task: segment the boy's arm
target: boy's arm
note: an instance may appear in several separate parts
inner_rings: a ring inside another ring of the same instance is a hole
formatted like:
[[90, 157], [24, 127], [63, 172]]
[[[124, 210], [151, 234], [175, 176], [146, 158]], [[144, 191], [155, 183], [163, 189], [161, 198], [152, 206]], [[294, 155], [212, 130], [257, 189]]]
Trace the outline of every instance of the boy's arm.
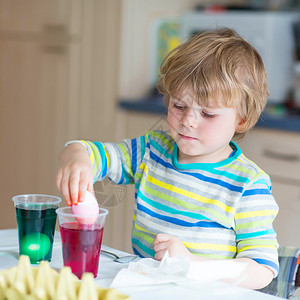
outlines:
[[[240, 281], [237, 285], [254, 289], [259, 289], [268, 285], [278, 272], [278, 258], [276, 234], [273, 228], [273, 223], [278, 211], [278, 207], [270, 191], [270, 182], [268, 177], [265, 173], [261, 173], [250, 182], [244, 192], [238, 204], [235, 216], [235, 227], [237, 247], [237, 256], [232, 261], [246, 264], [246, 267], [239, 278], [223, 278], [225, 282], [236, 283], [239, 279]], [[188, 256], [191, 261], [205, 261], [211, 259], [192, 254], [178, 238], [167, 234], [158, 234], [155, 238], [153, 243], [156, 254], [154, 258], [161, 260], [164, 254], [168, 249], [170, 256]]]
[[263, 288], [269, 284], [273, 279], [274, 277], [274, 273], [267, 267], [258, 263], [252, 259], [248, 258], [237, 258], [233, 261], [245, 264], [246, 264], [246, 268], [244, 270], [238, 277], [239, 278], [223, 278], [222, 280], [226, 282], [234, 284], [238, 282], [238, 284], [236, 285], [243, 287], [253, 289], [259, 289]]
[[[262, 265], [250, 258], [236, 258], [231, 260], [232, 264], [233, 263], [245, 264], [245, 267], [240, 275], [239, 273], [236, 277], [229, 276], [231, 277], [226, 278], [226, 276], [220, 280], [225, 282], [252, 289], [258, 289], [262, 288], [266, 286], [272, 281], [274, 274], [269, 268]], [[158, 234], [154, 240], [154, 249], [156, 253], [155, 257], [157, 260], [161, 260], [167, 250], [169, 253], [170, 257], [174, 257], [187, 256], [192, 263], [193, 264], [197, 264], [197, 262], [209, 261], [216, 260], [216, 259], [207, 258], [192, 254], [177, 237], [166, 234]], [[223, 274], [229, 270], [224, 269], [224, 270], [219, 269], [220, 273]], [[220, 268], [225, 266], [220, 264]], [[199, 265], [199, 269], [202, 267]], [[221, 259], [217, 261], [221, 261]]]
[[86, 145], [87, 149], [90, 154], [90, 158], [93, 165], [94, 181], [100, 181], [107, 177], [115, 184], [129, 184], [134, 182], [134, 177], [143, 157], [143, 154], [145, 150], [145, 136], [133, 139], [126, 139], [119, 143], [104, 143], [83, 141]]
[[238, 204], [235, 215], [235, 228], [237, 248], [237, 253], [236, 257], [239, 259], [246, 258], [251, 259], [261, 265], [273, 271], [274, 278], [276, 277], [279, 270], [278, 255], [278, 244], [273, 226], [274, 219], [278, 213], [278, 206], [271, 193], [271, 183], [268, 175], [263, 172], [261, 172], [249, 183], [242, 196]]
[[102, 180], [107, 176], [114, 184], [126, 184], [134, 182], [134, 175], [144, 155], [146, 137], [144, 136], [132, 140], [126, 139], [119, 144], [113, 143], [89, 142], [91, 141], [78, 140], [67, 143], [66, 146], [59, 155], [59, 163], [60, 169], [57, 176], [57, 186], [64, 196], [68, 205], [75, 204], [84, 199], [85, 191], [87, 190], [93, 191], [93, 182]]

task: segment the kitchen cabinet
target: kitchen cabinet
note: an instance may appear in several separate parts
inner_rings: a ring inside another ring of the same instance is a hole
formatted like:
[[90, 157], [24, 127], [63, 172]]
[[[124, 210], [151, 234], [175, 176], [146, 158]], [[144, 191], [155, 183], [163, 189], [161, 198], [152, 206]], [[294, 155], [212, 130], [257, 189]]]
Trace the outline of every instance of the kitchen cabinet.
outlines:
[[76, 69], [80, 63], [80, 34], [78, 30], [81, 20], [74, 17], [80, 17], [81, 2], [77, 0], [73, 1], [40, 1], [0, 0], [0, 129], [1, 145], [0, 149], [1, 169], [0, 173], [1, 191], [1, 206], [7, 208], [0, 219], [0, 228], [6, 228], [15, 226], [15, 215], [11, 198], [15, 194], [35, 193], [58, 194], [55, 184], [55, 175], [57, 171], [57, 156], [59, 151], [64, 144], [69, 133], [69, 107], [76, 106], [78, 98], [72, 97], [73, 93], [79, 94], [79, 74], [72, 74], [71, 71]]
[[139, 136], [144, 135], [147, 130], [168, 130], [167, 119], [166, 115], [159, 114], [155, 114], [144, 112], [138, 112], [132, 111], [120, 110], [118, 115], [117, 122], [117, 131], [119, 139], [126, 137], [127, 138], [134, 138]]
[[72, 97], [74, 93], [79, 95], [79, 73], [70, 73], [80, 65], [80, 35], [79, 31], [80, 19], [76, 19], [79, 15], [81, 4], [79, 0], [59, 1], [40, 1], [0, 0], [0, 137], [1, 143], [0, 152], [1, 168], [0, 172], [1, 196], [0, 228], [16, 227], [16, 217], [11, 199], [13, 195], [37, 193], [58, 195], [59, 193], [55, 185], [55, 177], [57, 170], [57, 157], [69, 134], [69, 107], [77, 106], [78, 97]]
[[54, 176], [57, 166], [56, 162], [58, 150], [64, 144], [68, 128], [67, 120], [68, 110], [68, 104], [70, 79], [69, 75], [70, 53], [75, 52], [78, 45], [49, 44], [41, 42], [21, 41], [13, 39], [0, 39], [0, 103], [1, 109], [0, 113], [1, 131], [1, 183], [5, 187], [2, 191], [2, 201], [10, 199], [11, 193], [32, 193], [46, 191], [50, 191], [49, 186], [53, 187], [55, 183]]
[[243, 140], [238, 143], [247, 157], [252, 160], [267, 173], [270, 175], [272, 183], [272, 192], [279, 206], [279, 212], [274, 223], [274, 227], [277, 233], [279, 243], [284, 246], [288, 245], [300, 247], [300, 236], [297, 229], [300, 228], [300, 177], [299, 173], [300, 167], [300, 134], [284, 131], [260, 128], [259, 127], [250, 131]]
[[0, 28], [2, 33], [11, 34], [20, 37], [20, 36], [25, 38], [24, 33], [33, 36], [35, 34], [42, 35], [43, 33], [58, 34], [56, 33], [73, 34], [80, 34], [80, 9], [82, 0], [54, 0], [50, 1], [46, 0], [0, 0]]
[[[57, 162], [58, 154], [67, 140], [82, 138], [93, 140], [115, 140], [115, 125], [118, 65], [120, 26], [120, 0], [105, 1], [91, 0], [87, 1], [77, 0], [0, 0], [0, 167], [1, 197], [0, 228], [9, 228], [16, 227], [16, 218], [11, 197], [18, 194], [33, 193], [60, 195], [55, 183], [55, 177], [58, 170]], [[106, 244], [110, 245], [110, 223], [114, 214], [111, 212], [104, 239]]]

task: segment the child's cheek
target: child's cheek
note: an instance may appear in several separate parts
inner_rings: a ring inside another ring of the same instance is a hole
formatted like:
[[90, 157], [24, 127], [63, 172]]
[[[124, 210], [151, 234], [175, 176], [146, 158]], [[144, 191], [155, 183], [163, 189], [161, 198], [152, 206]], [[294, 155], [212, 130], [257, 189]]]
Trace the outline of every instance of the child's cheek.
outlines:
[[168, 115], [167, 119], [168, 123], [168, 126], [171, 133], [172, 135], [172, 131], [176, 131], [179, 125], [178, 125], [180, 121], [178, 117], [174, 114], [169, 112]]
[[217, 140], [219, 137], [219, 132], [223, 129], [219, 128], [215, 129], [214, 126], [208, 125], [210, 124], [205, 124], [201, 123], [201, 127], [200, 125], [197, 129], [197, 134], [200, 139], [208, 141], [213, 140]]

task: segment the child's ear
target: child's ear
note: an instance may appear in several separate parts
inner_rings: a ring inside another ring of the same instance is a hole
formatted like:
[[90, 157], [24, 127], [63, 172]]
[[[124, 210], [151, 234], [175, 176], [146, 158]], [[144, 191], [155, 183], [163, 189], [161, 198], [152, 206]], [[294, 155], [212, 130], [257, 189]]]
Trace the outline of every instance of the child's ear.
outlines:
[[238, 118], [236, 128], [235, 132], [236, 131], [237, 133], [241, 133], [246, 131], [247, 129], [247, 127], [246, 120], [242, 119], [243, 118]]

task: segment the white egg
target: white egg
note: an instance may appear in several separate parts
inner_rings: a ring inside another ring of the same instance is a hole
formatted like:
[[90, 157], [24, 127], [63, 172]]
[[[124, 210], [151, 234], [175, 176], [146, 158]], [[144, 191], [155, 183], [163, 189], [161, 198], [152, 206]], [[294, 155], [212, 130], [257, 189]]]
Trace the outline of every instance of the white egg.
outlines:
[[77, 205], [72, 205], [71, 209], [73, 214], [76, 215], [76, 219], [79, 223], [88, 225], [89, 224], [94, 224], [96, 221], [98, 216], [99, 210], [99, 206], [97, 200], [93, 194], [88, 191], [86, 191], [86, 195], [85, 196], [84, 201], [80, 202], [79, 201]]

